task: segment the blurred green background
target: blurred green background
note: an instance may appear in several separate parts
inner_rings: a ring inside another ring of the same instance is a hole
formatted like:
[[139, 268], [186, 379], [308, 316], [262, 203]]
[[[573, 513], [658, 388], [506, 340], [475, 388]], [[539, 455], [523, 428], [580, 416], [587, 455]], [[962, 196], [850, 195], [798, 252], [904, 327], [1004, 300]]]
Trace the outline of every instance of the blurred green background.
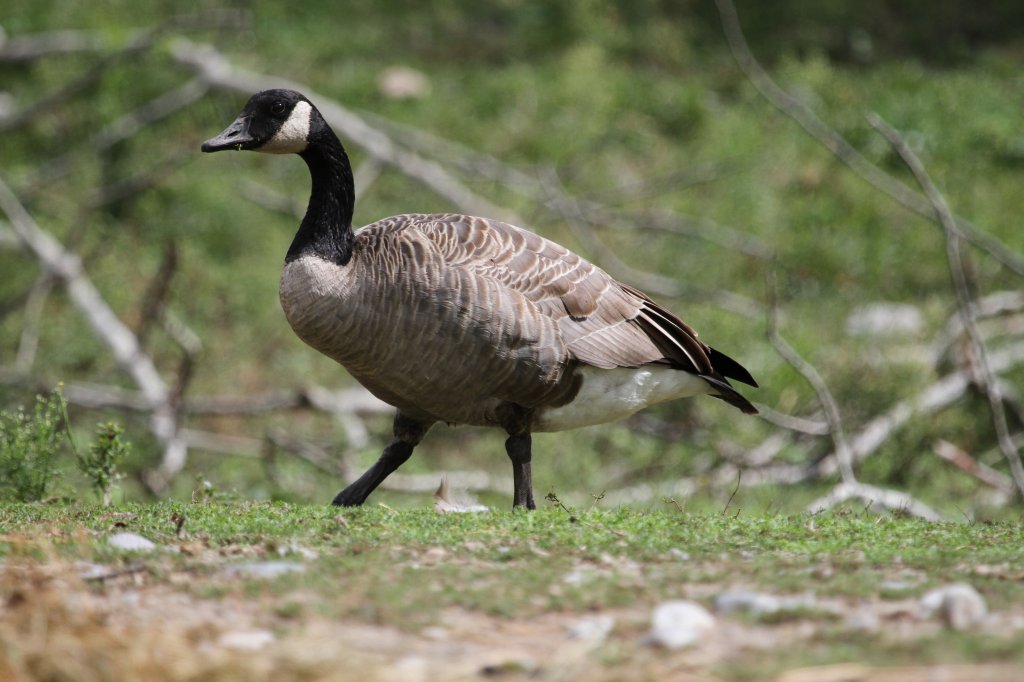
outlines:
[[[92, 3], [9, 0], [0, 12], [7, 50], [17, 39], [55, 30], [83, 31], [90, 49], [0, 63], [3, 117], [30, 114], [0, 128], [1, 174], [41, 226], [80, 253], [90, 277], [125, 323], [140, 328], [160, 268], [174, 264], [164, 309], [195, 332], [202, 344], [187, 396], [246, 395], [313, 384], [339, 388], [352, 382], [341, 368], [302, 345], [289, 330], [276, 300], [280, 264], [298, 221], [251, 200], [254, 193], [304, 206], [309, 176], [300, 160], [246, 155], [200, 156], [198, 145], [230, 123], [247, 96], [218, 89], [106, 148], [97, 142], [116, 120], [196, 76], [173, 57], [178, 38], [215, 45], [237, 66], [299, 82], [373, 120], [380, 117], [491, 156], [545, 184], [639, 217], [594, 233], [629, 267], [679, 283], [682, 296], [655, 295], [714, 344], [749, 367], [763, 387], [744, 394], [783, 413], [814, 417], [820, 409], [814, 393], [765, 339], [766, 278], [777, 272], [782, 334], [819, 370], [836, 396], [848, 434], [926, 388], [954, 367], [958, 355], [941, 342], [954, 304], [941, 229], [868, 185], [757, 93], [732, 58], [713, 2], [599, 1], [404, 2]], [[1024, 252], [1019, 213], [1024, 144], [1021, 115], [1024, 98], [1024, 6], [1017, 2], [793, 2], [736, 4], [752, 51], [776, 81], [881, 169], [914, 186], [900, 159], [864, 119], [874, 111], [903, 133], [955, 210], [1018, 252]], [[590, 504], [592, 495], [651, 485], [643, 504], [662, 505], [680, 478], [694, 482], [687, 504], [721, 508], [736, 484], [734, 463], [774, 436], [782, 441], [771, 463], [803, 467], [832, 451], [829, 438], [778, 436], [779, 428], [707, 399], [662, 405], [621, 423], [535, 438], [535, 486], [572, 504]], [[945, 440], [1004, 473], [984, 396], [975, 391], [946, 410], [909, 421], [856, 470], [863, 481], [905, 489], [948, 514], [984, 517], [1006, 513], [989, 489], [935, 456], [935, 442]], [[37, 267], [33, 259], [9, 245], [0, 251], [0, 366], [8, 369], [0, 398], [7, 407], [30, 402], [37, 389], [61, 381], [130, 386], [58, 287], [45, 301], [37, 355], [28, 373], [14, 369]], [[169, 495], [188, 497], [198, 476], [244, 497], [328, 501], [343, 485], [297, 458], [279, 457], [271, 476], [261, 460], [194, 450]], [[191, 417], [187, 427], [255, 438], [279, 431], [349, 457], [356, 471], [372, 463], [391, 434], [388, 416], [368, 421], [369, 442], [354, 449], [337, 423], [322, 414], [294, 411], [258, 417]], [[500, 432], [437, 427], [402, 471], [412, 473], [476, 469], [508, 475]], [[529, 227], [616, 271], [604, 252], [567, 227], [565, 218], [483, 174], [458, 170], [451, 151], [433, 155], [479, 194], [521, 216]], [[403, 212], [451, 211], [458, 207], [386, 166], [358, 198], [356, 225]], [[135, 448], [122, 494], [130, 500], [149, 496], [139, 477], [161, 457], [141, 416], [71, 408], [82, 430], [111, 415], [126, 424]], [[797, 510], [835, 482], [813, 480], [797, 485], [742, 486], [731, 505], [746, 510]], [[922, 323], [906, 332], [851, 333], [849, 316], [875, 302], [910, 304]], [[771, 256], [751, 255], [710, 240], [645, 228], [642, 210], [677, 211], [714, 235], [737, 235]], [[971, 250], [977, 295], [1019, 290], [1021, 280], [986, 255]], [[145, 344], [170, 383], [181, 361], [181, 349], [157, 327]], [[408, 98], [389, 95], [381, 77], [396, 66], [414, 70], [428, 86]], [[993, 348], [1020, 336], [1020, 319], [1006, 314], [992, 333]], [[748, 315], [721, 308], [704, 291], [733, 292], [749, 304]], [[399, 505], [427, 505], [427, 496], [382, 491], [370, 500]], [[56, 489], [82, 495], [83, 484], [70, 468]], [[368, 159], [357, 143], [344, 139], [357, 169]], [[483, 492], [483, 502], [504, 506], [509, 493]], [[158, 29], [145, 46], [125, 50], [147, 28]], [[1020, 368], [1005, 373], [1007, 387], [1020, 386]], [[1020, 416], [1010, 409], [1010, 430], [1020, 433]]]

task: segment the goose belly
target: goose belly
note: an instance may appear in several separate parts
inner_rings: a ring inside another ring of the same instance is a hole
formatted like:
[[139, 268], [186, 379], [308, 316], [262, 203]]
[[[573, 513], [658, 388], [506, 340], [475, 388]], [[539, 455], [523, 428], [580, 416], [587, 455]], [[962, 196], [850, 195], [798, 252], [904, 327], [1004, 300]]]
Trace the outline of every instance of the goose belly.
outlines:
[[696, 375], [683, 371], [662, 367], [647, 366], [639, 368], [622, 368], [604, 369], [592, 367], [582, 367], [575, 372], [582, 377], [582, 383], [574, 399], [566, 405], [542, 410], [535, 420], [534, 431], [562, 431], [612, 421], [627, 417], [648, 406], [670, 400], [712, 393], [713, 389], [708, 383]]
[[[350, 374], [373, 394], [414, 418], [458, 424], [492, 426], [499, 424], [498, 410], [505, 402], [523, 405], [553, 404], [573, 391], [555, 344], [535, 342], [531, 339], [557, 339], [553, 323], [527, 334], [520, 319], [482, 309], [469, 316], [470, 305], [425, 286], [418, 291], [400, 281], [380, 280], [384, 268], [370, 269], [354, 259], [349, 266], [338, 266], [311, 256], [288, 262], [281, 277], [281, 303], [291, 327], [305, 343], [343, 365]], [[500, 293], [486, 296], [496, 310], [516, 308], [503, 306]], [[450, 291], [475, 291], [471, 285], [457, 281]]]

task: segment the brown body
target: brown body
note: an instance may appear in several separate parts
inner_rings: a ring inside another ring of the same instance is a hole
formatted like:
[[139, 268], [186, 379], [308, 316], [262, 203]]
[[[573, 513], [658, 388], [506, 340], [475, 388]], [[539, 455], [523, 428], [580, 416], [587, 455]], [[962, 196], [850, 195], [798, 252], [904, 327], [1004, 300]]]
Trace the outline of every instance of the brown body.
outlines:
[[[417, 420], [486, 426], [501, 425], [501, 405], [511, 404], [527, 408], [539, 416], [545, 409], [566, 404], [575, 397], [583, 377], [574, 371], [581, 365], [604, 369], [671, 363], [641, 323], [651, 302], [581, 257], [540, 236], [505, 223], [453, 214], [395, 216], [357, 230], [351, 260], [343, 267], [311, 255], [287, 263], [282, 274], [280, 296], [287, 319], [299, 338], [341, 364], [368, 390]], [[714, 373], [704, 346], [692, 336], [687, 350], [709, 375]]]

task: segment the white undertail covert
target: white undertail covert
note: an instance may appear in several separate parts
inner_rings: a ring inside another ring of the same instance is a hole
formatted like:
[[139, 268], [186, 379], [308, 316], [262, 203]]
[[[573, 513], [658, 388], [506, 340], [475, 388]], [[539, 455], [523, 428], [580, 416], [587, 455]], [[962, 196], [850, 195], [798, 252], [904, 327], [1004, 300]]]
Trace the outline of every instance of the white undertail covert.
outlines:
[[567, 430], [603, 423], [627, 417], [648, 406], [670, 400], [717, 392], [708, 383], [695, 374], [666, 367], [649, 366], [638, 368], [624, 368], [604, 369], [592, 367], [580, 367], [576, 372], [582, 375], [582, 383], [579, 392], [573, 401], [564, 406], [545, 409], [540, 412], [535, 430], [549, 432]]

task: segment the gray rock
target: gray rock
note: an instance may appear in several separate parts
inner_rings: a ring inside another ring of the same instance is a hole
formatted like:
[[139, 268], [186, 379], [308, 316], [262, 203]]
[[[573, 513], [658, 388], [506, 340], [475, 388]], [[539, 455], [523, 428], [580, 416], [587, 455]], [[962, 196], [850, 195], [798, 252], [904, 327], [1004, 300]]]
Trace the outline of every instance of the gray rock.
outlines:
[[781, 599], [773, 595], [744, 590], [734, 590], [721, 593], [715, 598], [714, 605], [716, 611], [723, 614], [728, 614], [741, 611], [757, 616], [774, 613], [783, 608], [783, 603]]
[[226, 569], [226, 573], [247, 577], [263, 579], [271, 579], [290, 572], [301, 572], [307, 568], [304, 564], [286, 561], [260, 561], [242, 563], [231, 566]]
[[222, 634], [217, 642], [221, 647], [238, 650], [249, 651], [257, 651], [261, 650], [274, 641], [274, 636], [270, 631], [261, 629], [244, 630], [229, 631]]
[[568, 629], [570, 638], [584, 641], [596, 646], [604, 642], [615, 627], [615, 618], [607, 613], [591, 617], [583, 618], [571, 624]]
[[931, 617], [937, 614], [941, 617], [947, 626], [955, 630], [966, 630], [982, 621], [987, 613], [987, 605], [983, 598], [972, 585], [964, 583], [956, 583], [931, 590], [921, 598], [920, 604], [922, 612], [925, 617]]
[[652, 626], [649, 639], [654, 643], [672, 649], [685, 647], [696, 643], [715, 627], [715, 619], [702, 605], [691, 601], [677, 600], [660, 603], [655, 609], [652, 615]]
[[156, 549], [156, 545], [145, 537], [134, 533], [126, 532], [121, 532], [110, 536], [107, 543], [113, 548], [123, 551], [150, 552]]

